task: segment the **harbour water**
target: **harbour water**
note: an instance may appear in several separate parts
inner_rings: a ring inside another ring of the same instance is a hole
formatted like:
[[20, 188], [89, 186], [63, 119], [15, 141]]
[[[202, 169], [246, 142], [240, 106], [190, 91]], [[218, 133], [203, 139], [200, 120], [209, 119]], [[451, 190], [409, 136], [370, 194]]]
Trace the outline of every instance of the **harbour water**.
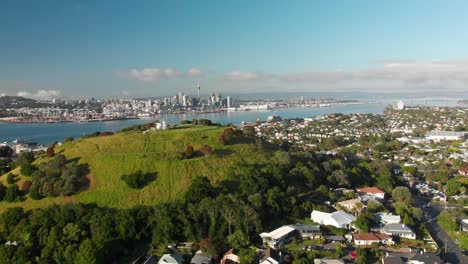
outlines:
[[224, 125], [229, 123], [238, 124], [242, 122], [253, 122], [257, 120], [266, 120], [269, 115], [278, 115], [284, 118], [301, 118], [333, 113], [382, 113], [389, 102], [383, 103], [368, 103], [345, 105], [338, 105], [330, 107], [323, 107], [319, 108], [315, 107], [284, 108], [261, 112], [254, 111], [240, 112], [227, 112], [203, 114], [172, 114], [158, 115], [154, 117], [128, 120], [82, 123], [0, 123], [0, 142], [11, 141], [17, 139], [25, 140], [42, 144], [49, 144], [56, 141], [63, 141], [64, 138], [70, 136], [76, 138], [98, 131], [116, 131], [132, 125], [148, 123], [152, 121], [164, 119], [168, 124], [178, 124], [182, 120], [203, 119], [209, 119], [216, 123], [220, 123]]

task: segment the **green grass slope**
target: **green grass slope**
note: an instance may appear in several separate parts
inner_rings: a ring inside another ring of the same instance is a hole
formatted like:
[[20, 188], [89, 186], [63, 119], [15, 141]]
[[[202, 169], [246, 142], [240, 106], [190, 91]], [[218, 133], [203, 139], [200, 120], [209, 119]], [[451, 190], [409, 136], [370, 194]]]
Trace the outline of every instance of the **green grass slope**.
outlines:
[[[56, 153], [62, 153], [69, 159], [78, 158], [80, 163], [88, 163], [91, 173], [87, 176], [90, 181], [90, 186], [84, 191], [70, 197], [50, 197], [39, 200], [33, 200], [29, 198], [23, 201], [14, 203], [0, 202], [0, 211], [12, 206], [20, 206], [28, 210], [50, 205], [54, 203], [61, 204], [72, 202], [97, 203], [99, 205], [120, 208], [128, 208], [138, 205], [150, 205], [174, 199], [180, 199], [193, 178], [197, 176], [207, 176], [215, 185], [225, 177], [229, 169], [240, 161], [253, 162], [259, 162], [267, 160], [270, 152], [263, 147], [259, 149], [255, 143], [241, 143], [230, 145], [222, 145], [218, 139], [224, 128], [222, 127], [189, 126], [183, 128], [160, 131], [152, 131], [146, 134], [139, 132], [125, 132], [109, 136], [75, 140], [56, 148]], [[137, 170], [141, 170], [145, 173], [157, 173], [157, 178], [142, 189], [131, 189], [119, 178], [123, 175]], [[204, 144], [210, 145], [217, 154], [183, 160], [177, 159], [177, 153], [183, 151], [189, 145], [193, 145], [196, 151]], [[19, 188], [27, 178], [20, 175], [18, 183]], [[6, 175], [0, 179], [6, 185]], [[19, 169], [15, 169], [12, 173], [19, 174]], [[41, 159], [35, 162], [40, 163]]]

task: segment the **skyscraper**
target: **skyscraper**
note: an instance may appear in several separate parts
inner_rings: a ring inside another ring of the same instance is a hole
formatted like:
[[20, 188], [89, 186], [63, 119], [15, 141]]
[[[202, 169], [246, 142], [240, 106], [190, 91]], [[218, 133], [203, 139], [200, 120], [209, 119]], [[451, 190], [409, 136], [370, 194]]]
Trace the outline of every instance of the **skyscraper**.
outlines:
[[197, 86], [198, 94], [198, 98], [200, 98], [200, 86], [199, 82]]

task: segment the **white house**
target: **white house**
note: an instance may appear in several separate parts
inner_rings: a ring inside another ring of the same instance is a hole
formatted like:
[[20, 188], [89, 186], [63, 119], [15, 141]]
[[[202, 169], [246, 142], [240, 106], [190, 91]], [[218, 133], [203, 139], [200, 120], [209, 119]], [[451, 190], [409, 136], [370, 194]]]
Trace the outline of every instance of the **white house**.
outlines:
[[396, 236], [411, 239], [416, 239], [416, 235], [409, 227], [404, 224], [395, 223], [393, 224], [388, 224], [381, 228], [381, 232], [388, 235]]
[[318, 259], [314, 259], [314, 264], [344, 264], [345, 262], [341, 259], [336, 259], [324, 258], [320, 259], [316, 258]]
[[181, 264], [182, 262], [182, 256], [177, 254], [164, 254], [160, 259], [158, 262], [158, 264]]
[[383, 200], [385, 195], [385, 192], [382, 190], [376, 187], [366, 187], [357, 190], [359, 195], [362, 196], [372, 196], [376, 198], [376, 199], [380, 199]]
[[363, 206], [361, 208], [365, 207], [364, 206], [361, 201], [360, 199], [349, 199], [351, 200], [347, 200], [339, 202], [335, 205], [338, 205], [335, 207], [339, 208], [340, 207], [345, 209], [349, 211], [352, 211], [359, 203]]
[[343, 211], [338, 211], [331, 213], [322, 212], [317, 210], [313, 210], [311, 214], [311, 218], [313, 221], [322, 225], [329, 225], [334, 226], [338, 228], [344, 228], [348, 229], [351, 228], [351, 224], [356, 220], [356, 217]]
[[260, 254], [260, 257], [259, 264], [279, 264], [281, 259], [281, 252], [277, 252], [269, 248], [268, 248]]
[[290, 226], [282, 226], [268, 233], [261, 233], [260, 235], [261, 239], [262, 237], [263, 243], [267, 243], [271, 248], [276, 248], [281, 247], [285, 244], [289, 242], [299, 235], [299, 234], [298, 230]]
[[375, 214], [376, 218], [376, 220], [385, 225], [386, 224], [396, 224], [401, 222], [401, 217], [398, 215], [394, 215], [390, 213], [384, 213], [380, 212]]
[[389, 245], [395, 244], [391, 236], [390, 235], [375, 233], [355, 233], [357, 234], [353, 234], [353, 237], [355, 245], [360, 246], [369, 246], [373, 243]]

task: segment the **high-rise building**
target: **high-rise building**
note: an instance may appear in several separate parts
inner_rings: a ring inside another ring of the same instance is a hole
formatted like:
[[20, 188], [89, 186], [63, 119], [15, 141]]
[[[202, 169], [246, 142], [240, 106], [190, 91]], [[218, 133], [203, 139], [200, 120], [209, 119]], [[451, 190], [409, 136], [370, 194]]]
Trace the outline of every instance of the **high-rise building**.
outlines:
[[403, 110], [405, 108], [404, 103], [404, 102], [400, 100], [397, 104], [397, 109], [399, 110]]
[[177, 103], [178, 103], [182, 105], [183, 105], [183, 99], [184, 93], [180, 92], [178, 92], [177, 97]]
[[197, 86], [198, 94], [198, 98], [200, 98], [200, 86], [199, 82]]
[[229, 96], [227, 96], [226, 100], [227, 98], [227, 106], [228, 108], [231, 107], [232, 102], [231, 101], [231, 97]]

